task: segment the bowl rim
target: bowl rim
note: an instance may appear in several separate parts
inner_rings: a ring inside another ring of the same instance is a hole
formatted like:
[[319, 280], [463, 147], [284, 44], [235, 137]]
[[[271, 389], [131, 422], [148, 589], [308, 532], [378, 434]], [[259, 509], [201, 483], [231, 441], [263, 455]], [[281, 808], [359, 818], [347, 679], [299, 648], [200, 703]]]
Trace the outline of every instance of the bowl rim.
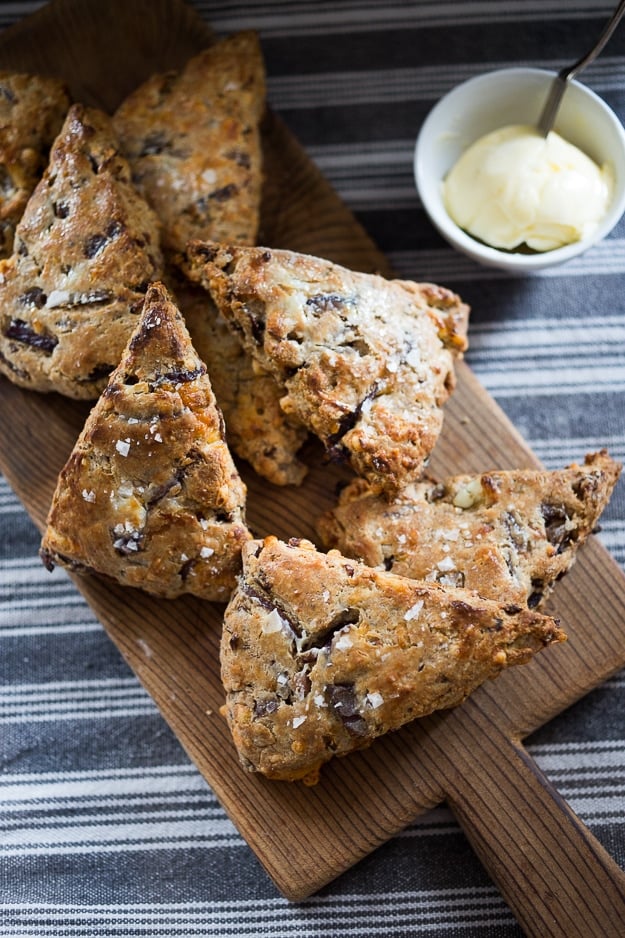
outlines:
[[[625, 211], [625, 128], [616, 113], [601, 97], [586, 85], [576, 80], [570, 80], [570, 84], [595, 105], [611, 125], [622, 146], [623, 156], [622, 184], [614, 195], [610, 208], [595, 230], [588, 236], [570, 244], [549, 251], [532, 254], [510, 252], [492, 247], [479, 241], [459, 227], [447, 213], [440, 195], [433, 191], [431, 176], [425, 169], [425, 155], [433, 125], [440, 110], [456, 97], [465, 94], [472, 88], [477, 92], [480, 85], [491, 83], [504, 76], [535, 76], [551, 81], [556, 77], [557, 72], [535, 67], [514, 66], [500, 69], [494, 69], [472, 77], [458, 84], [439, 99], [429, 111], [419, 130], [414, 148], [413, 169], [416, 186], [422, 205], [433, 225], [446, 240], [464, 254], [483, 264], [509, 270], [537, 270], [557, 265], [579, 255], [604, 238], [615, 226]], [[437, 183], [442, 182], [442, 175]]]

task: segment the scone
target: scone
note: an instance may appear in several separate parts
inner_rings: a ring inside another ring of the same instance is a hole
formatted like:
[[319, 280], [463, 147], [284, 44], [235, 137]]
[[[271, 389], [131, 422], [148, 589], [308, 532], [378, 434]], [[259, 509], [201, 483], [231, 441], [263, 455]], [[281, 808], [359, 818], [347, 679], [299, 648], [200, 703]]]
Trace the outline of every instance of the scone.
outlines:
[[317, 526], [323, 543], [367, 564], [403, 576], [476, 590], [484, 597], [496, 599], [504, 596], [511, 602], [536, 608], [549, 594], [555, 581], [567, 572], [588, 535], [593, 531], [619, 477], [621, 466], [603, 451], [587, 455], [583, 466], [574, 464], [564, 469], [552, 471], [528, 470], [494, 471], [475, 476], [465, 475], [449, 478], [440, 483], [425, 481], [409, 486], [390, 503], [377, 497], [363, 480], [355, 480], [342, 491], [337, 506], [322, 517]]
[[102, 396], [94, 406], [75, 447], [59, 478], [41, 547], [42, 560], [51, 569], [56, 563], [79, 572], [102, 573], [122, 583], [168, 598], [189, 592], [208, 600], [225, 602], [233, 589], [240, 562], [242, 544], [250, 537], [244, 518], [246, 492], [225, 442], [222, 416], [216, 404], [205, 367], [194, 350], [182, 318], [161, 283], [150, 286], [137, 327]]
[[421, 474], [441, 430], [444, 404], [455, 385], [454, 359], [465, 350], [468, 309], [454, 293], [435, 285], [385, 279], [380, 276], [354, 272], [322, 259], [286, 251], [191, 242], [188, 252], [187, 272], [210, 292], [221, 314], [236, 329], [249, 353], [285, 387], [281, 407], [320, 438], [332, 458], [348, 461], [354, 471], [390, 496]]
[[12, 253], [15, 228], [23, 213], [28, 200], [47, 165], [50, 147], [60, 130], [70, 105], [69, 93], [61, 80], [28, 74], [0, 71], [0, 258], [8, 257]]
[[243, 553], [243, 573], [225, 614], [221, 651], [222, 677], [227, 696], [225, 711], [243, 767], [274, 779], [316, 781], [320, 766], [332, 758], [369, 745], [376, 737], [434, 711], [459, 705], [473, 690], [506, 667], [527, 662], [536, 651], [565, 637], [554, 620], [537, 612], [481, 598], [475, 592], [416, 581], [372, 569], [332, 551], [323, 555], [308, 541], [283, 542], [271, 537], [245, 545]]
[[235, 453], [250, 464], [257, 474], [278, 486], [301, 484], [307, 472], [307, 466], [296, 456], [308, 436], [306, 429], [284, 413], [280, 406], [281, 390], [274, 377], [253, 362], [218, 312], [208, 293], [194, 284], [177, 282], [175, 286], [176, 295], [195, 348], [207, 366], [214, 392], [224, 415], [228, 444]]
[[131, 94], [119, 107], [114, 117], [114, 123], [132, 167], [134, 180], [163, 222], [163, 246], [173, 255], [184, 251], [188, 239], [199, 238], [251, 244], [256, 241], [262, 181], [262, 162], [259, 124], [265, 108], [265, 74], [259, 42], [255, 33], [246, 31], [217, 42], [190, 60], [181, 72], [153, 76]]
[[138, 321], [148, 284], [162, 273], [157, 217], [131, 184], [128, 162], [121, 156], [109, 117], [98, 110], [73, 104], [52, 149], [49, 165], [30, 199], [16, 231], [14, 255], [0, 263], [0, 371], [20, 386], [42, 392], [56, 391], [72, 398], [96, 398], [104, 387]]

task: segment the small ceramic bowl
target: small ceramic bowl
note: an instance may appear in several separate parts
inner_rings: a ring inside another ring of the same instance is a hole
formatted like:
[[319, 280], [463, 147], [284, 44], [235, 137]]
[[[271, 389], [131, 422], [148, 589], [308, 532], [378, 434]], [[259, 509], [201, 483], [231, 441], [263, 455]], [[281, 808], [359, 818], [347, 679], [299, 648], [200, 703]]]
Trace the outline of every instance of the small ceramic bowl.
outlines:
[[579, 82], [571, 81], [563, 97], [554, 128], [562, 137], [578, 147], [600, 165], [610, 164], [614, 178], [614, 191], [608, 212], [593, 233], [585, 239], [547, 252], [535, 253], [516, 253], [489, 247], [459, 228], [446, 211], [442, 195], [442, 181], [465, 149], [484, 134], [510, 124], [536, 124], [554, 74], [545, 70], [530, 68], [509, 68], [484, 74], [459, 85], [438, 102], [424, 121], [416, 143], [414, 166], [416, 185], [424, 208], [437, 230], [455, 248], [482, 264], [520, 272], [540, 269], [558, 264], [575, 257], [605, 237], [616, 224], [625, 210], [625, 132], [619, 119], [601, 98]]

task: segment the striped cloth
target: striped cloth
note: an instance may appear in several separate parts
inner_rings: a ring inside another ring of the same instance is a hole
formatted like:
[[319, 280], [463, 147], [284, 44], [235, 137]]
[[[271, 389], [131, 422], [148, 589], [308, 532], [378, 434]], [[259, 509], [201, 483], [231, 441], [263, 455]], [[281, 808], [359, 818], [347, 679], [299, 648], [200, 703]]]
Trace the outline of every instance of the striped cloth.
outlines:
[[[0, 479], [0, 933], [7, 936], [299, 936], [466, 936], [512, 938], [522, 932], [444, 804], [430, 812], [308, 901], [292, 905], [281, 897], [63, 571], [48, 574], [37, 559], [38, 536], [7, 483]], [[413, 187], [412, 154], [418, 127], [435, 101], [458, 82], [489, 69], [518, 63], [557, 68], [580, 57], [612, 11], [612, 3], [586, 0], [449, 0], [380, 3], [376, 0], [253, 0], [246, 2], [195, 0], [197, 8], [221, 35], [245, 27], [259, 30], [267, 60], [269, 99], [402, 276], [437, 281], [456, 289], [473, 307], [469, 362], [547, 467], [559, 467], [605, 445], [617, 459], [625, 457], [625, 220], [599, 246], [564, 267], [523, 278], [481, 268], [454, 253], [438, 238], [423, 214]], [[625, 678], [619, 674], [533, 736], [527, 746], [573, 808], [623, 867], [625, 863]], [[625, 30], [624, 26], [582, 79], [625, 116]], [[600, 538], [620, 563], [625, 563], [625, 484], [621, 481], [604, 517]], [[41, 5], [26, 1], [0, 4], [0, 26], [5, 26]]]

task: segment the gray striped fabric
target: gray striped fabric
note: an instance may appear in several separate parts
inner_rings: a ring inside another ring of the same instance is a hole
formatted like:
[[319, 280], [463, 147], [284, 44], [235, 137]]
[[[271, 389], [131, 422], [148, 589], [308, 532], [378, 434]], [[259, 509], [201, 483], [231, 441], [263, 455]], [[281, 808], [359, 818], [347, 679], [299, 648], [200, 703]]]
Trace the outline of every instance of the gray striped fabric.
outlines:
[[[295, 906], [282, 899], [63, 571], [45, 573], [37, 558], [38, 536], [6, 482], [0, 481], [0, 936], [271, 936], [464, 936], [511, 938], [522, 933], [445, 806], [433, 810], [311, 899]], [[586, 0], [451, 0], [381, 3], [377, 0], [335, 0], [223, 2], [196, 0], [196, 7], [220, 34], [248, 27], [260, 31], [268, 69], [270, 100], [403, 277], [438, 281], [460, 292], [473, 307], [469, 363], [548, 467], [559, 467], [605, 445], [617, 459], [625, 457], [625, 220], [602, 244], [564, 267], [524, 278], [483, 269], [454, 253], [436, 235], [421, 210], [412, 182], [412, 152], [419, 125], [435, 101], [455, 84], [485, 70], [515, 63], [555, 68], [578, 58], [611, 12], [613, 4]], [[625, 677], [617, 675], [527, 741], [541, 767], [618, 862], [625, 867]], [[625, 26], [582, 79], [625, 117]], [[625, 483], [620, 482], [598, 535], [620, 563], [625, 564]], [[0, 3], [0, 28], [38, 8], [39, 2]]]

